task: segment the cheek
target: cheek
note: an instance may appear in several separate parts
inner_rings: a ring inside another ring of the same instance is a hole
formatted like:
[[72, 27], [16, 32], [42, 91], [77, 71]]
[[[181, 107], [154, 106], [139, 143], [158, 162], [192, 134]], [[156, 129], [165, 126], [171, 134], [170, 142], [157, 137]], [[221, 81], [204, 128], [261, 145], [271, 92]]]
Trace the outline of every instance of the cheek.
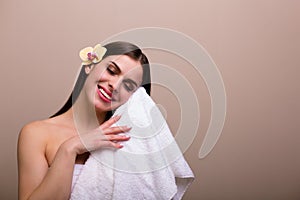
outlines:
[[108, 73], [107, 74], [105, 65], [101, 64], [100, 65], [96, 65], [95, 68], [94, 68], [89, 76], [90, 77], [92, 78], [90, 79], [96, 80], [107, 79]]
[[128, 100], [133, 93], [131, 92], [126, 91], [126, 90], [121, 84], [119, 91], [120, 102], [123, 104], [124, 103]]
[[111, 75], [105, 70], [102, 71], [98, 73], [98, 77], [97, 78], [101, 81], [105, 81], [109, 80]]
[[112, 104], [112, 109], [115, 109], [127, 102], [127, 101], [133, 93], [128, 92], [124, 89], [122, 87], [119, 91], [119, 101], [116, 102]]

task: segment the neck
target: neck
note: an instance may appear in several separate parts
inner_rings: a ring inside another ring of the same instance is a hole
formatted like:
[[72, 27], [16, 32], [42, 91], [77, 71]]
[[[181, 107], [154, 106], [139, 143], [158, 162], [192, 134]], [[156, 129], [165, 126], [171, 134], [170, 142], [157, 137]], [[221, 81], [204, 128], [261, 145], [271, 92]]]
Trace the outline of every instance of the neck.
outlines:
[[75, 103], [71, 108], [75, 125], [75, 126], [79, 132], [80, 133], [96, 128], [105, 121], [106, 112], [96, 112], [96, 111], [93, 105], [87, 103], [88, 101], [81, 95], [79, 95], [79, 96]]

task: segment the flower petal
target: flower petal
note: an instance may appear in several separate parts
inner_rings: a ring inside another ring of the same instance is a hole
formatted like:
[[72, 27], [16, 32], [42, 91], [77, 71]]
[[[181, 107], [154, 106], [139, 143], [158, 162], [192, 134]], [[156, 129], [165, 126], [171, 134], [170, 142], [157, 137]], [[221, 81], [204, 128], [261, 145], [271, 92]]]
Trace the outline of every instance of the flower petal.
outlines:
[[93, 52], [96, 53], [97, 57], [97, 58], [93, 60], [93, 63], [97, 63], [101, 61], [107, 50], [104, 46], [103, 48], [100, 44], [97, 44], [94, 48]]
[[92, 64], [92, 61], [88, 60], [86, 61], [82, 61], [81, 65], [88, 65]]
[[88, 61], [88, 56], [86, 55], [90, 52], [93, 52], [93, 48], [91, 47], [87, 47], [83, 49], [82, 49], [79, 54], [80, 57], [82, 61]]

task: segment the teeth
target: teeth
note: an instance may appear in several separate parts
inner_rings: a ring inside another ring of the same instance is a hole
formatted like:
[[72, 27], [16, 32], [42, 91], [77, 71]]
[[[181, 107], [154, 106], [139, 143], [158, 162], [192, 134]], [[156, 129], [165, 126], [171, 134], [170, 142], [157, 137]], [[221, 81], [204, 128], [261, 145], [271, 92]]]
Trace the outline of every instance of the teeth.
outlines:
[[99, 90], [107, 99], [111, 100], [111, 98], [101, 87]]

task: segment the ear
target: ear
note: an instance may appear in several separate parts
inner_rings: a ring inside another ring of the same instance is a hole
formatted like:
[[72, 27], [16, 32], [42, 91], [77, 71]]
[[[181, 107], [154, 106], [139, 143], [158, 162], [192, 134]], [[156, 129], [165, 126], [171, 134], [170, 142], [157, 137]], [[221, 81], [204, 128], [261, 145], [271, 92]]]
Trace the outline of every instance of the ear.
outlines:
[[85, 70], [85, 73], [88, 75], [92, 70], [94, 65], [86, 65], [84, 66]]

